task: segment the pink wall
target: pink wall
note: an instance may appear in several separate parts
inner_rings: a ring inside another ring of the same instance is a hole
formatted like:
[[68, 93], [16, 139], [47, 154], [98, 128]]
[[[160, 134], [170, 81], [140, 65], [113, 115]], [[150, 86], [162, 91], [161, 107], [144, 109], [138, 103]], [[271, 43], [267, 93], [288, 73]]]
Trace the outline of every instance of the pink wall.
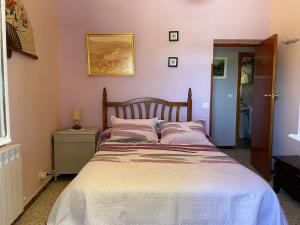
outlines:
[[[132, 0], [124, 1], [96, 0], [76, 1], [72, 0], [46, 1], [23, 0], [31, 20], [35, 35], [37, 52], [40, 58], [36, 61], [17, 53], [8, 62], [12, 135], [13, 143], [22, 143], [24, 166], [24, 192], [27, 202], [45, 183], [38, 180], [38, 171], [51, 169], [51, 133], [59, 127], [71, 127], [70, 112], [71, 108], [81, 108], [83, 112], [83, 126], [101, 126], [101, 93], [104, 86], [108, 88], [109, 100], [123, 100], [140, 96], [151, 96], [165, 98], [171, 100], [185, 100], [188, 87], [193, 87], [194, 119], [202, 118], [209, 119], [209, 110], [202, 108], [202, 102], [210, 102], [210, 67], [213, 51], [213, 39], [264, 39], [272, 33], [279, 33], [281, 40], [298, 36], [297, 30], [289, 27], [300, 27], [300, 6], [298, 0], [289, 0], [288, 5], [280, 0], [272, 0], [273, 4], [271, 13], [271, 0], [264, 1], [258, 0], [194, 0], [136, 1]], [[299, 43], [288, 47], [279, 44], [279, 61], [277, 86], [280, 97], [276, 104], [274, 143], [274, 154], [290, 153], [299, 155], [299, 143], [286, 137], [290, 133], [295, 133], [297, 129], [299, 95], [299, 69], [298, 62], [300, 49]], [[87, 32], [105, 33], [132, 32], [136, 34], [136, 77], [87, 77], [85, 38]], [[173, 43], [168, 42], [168, 30], [180, 30], [180, 41]], [[167, 67], [167, 56], [179, 56], [179, 65], [177, 69]], [[56, 21], [58, 17], [57, 3], [60, 9], [60, 22]], [[57, 38], [61, 35], [61, 41]]]
[[[71, 127], [70, 112], [72, 108], [81, 108], [83, 113], [82, 125], [87, 126], [101, 126], [101, 95], [103, 86], [108, 87], [109, 100], [124, 100], [136, 97], [148, 96], [159, 97], [171, 100], [185, 100], [188, 87], [193, 88], [193, 113], [194, 119], [203, 118], [209, 120], [209, 109], [202, 109], [202, 103], [210, 101], [210, 65], [212, 61], [213, 49], [213, 39], [260, 39], [265, 38], [269, 35], [270, 21], [270, 0], [263, 1], [259, 0], [166, 0], [162, 1], [132, 0], [125, 1], [119, 0], [90, 0], [82, 1], [60, 0], [61, 59], [61, 88], [60, 115], [63, 127]], [[104, 33], [133, 32], [136, 36], [136, 77], [88, 77], [87, 73], [86, 58], [85, 35], [88, 32]], [[168, 30], [180, 30], [180, 41], [175, 43], [168, 43]], [[177, 69], [167, 67], [167, 56], [179, 56], [179, 65]]]
[[300, 88], [299, 90], [300, 76], [299, 72], [300, 68], [299, 64], [300, 52], [300, 42], [287, 46], [282, 44], [282, 41], [287, 39], [300, 38], [299, 34], [300, 18], [300, 4], [299, 0], [289, 0], [285, 1], [277, 0], [272, 0], [272, 33], [279, 33], [279, 48], [277, 78], [277, 91], [279, 95], [279, 99], [276, 101], [274, 131], [274, 137], [273, 148], [274, 154], [300, 154], [300, 143], [292, 139], [288, 138], [288, 134], [296, 134], [298, 129], [299, 104], [300, 102]]
[[46, 182], [40, 182], [38, 178], [38, 172], [41, 170], [51, 170], [51, 135], [52, 131], [58, 129], [59, 125], [59, 61], [58, 18], [57, 1], [49, 1], [23, 0], [24, 5], [29, 15], [34, 30], [35, 42], [39, 60], [34, 60], [18, 53], [13, 53], [13, 57], [8, 60], [8, 68], [10, 103], [12, 142], [22, 144], [24, 185], [24, 194], [27, 202]]
[[[37, 52], [40, 58], [36, 61], [17, 53], [9, 61], [9, 79], [12, 134], [13, 143], [22, 143], [24, 166], [24, 195], [29, 200], [45, 183], [38, 181], [38, 170], [51, 169], [51, 133], [59, 127], [71, 127], [70, 112], [71, 108], [81, 108], [83, 112], [83, 126], [101, 126], [101, 93], [104, 86], [108, 88], [109, 100], [123, 100], [140, 96], [151, 96], [165, 98], [171, 100], [185, 100], [188, 87], [193, 87], [194, 119], [202, 118], [209, 119], [209, 110], [202, 108], [202, 102], [210, 102], [210, 67], [213, 51], [213, 39], [264, 39], [272, 33], [279, 33], [281, 39], [292, 38], [298, 36], [297, 29], [288, 29], [300, 25], [300, 6], [298, 0], [289, 0], [288, 5], [279, 0], [273, 0], [272, 17], [272, 31], [270, 31], [271, 23], [271, 0], [197, 0], [133, 1], [87, 0], [83, 2], [78, 0], [43, 1], [23, 0], [31, 20], [35, 35]], [[136, 77], [87, 77], [85, 38], [87, 32], [105, 33], [132, 32], [136, 34]], [[276, 102], [274, 153], [299, 153], [299, 144], [287, 138], [287, 134], [296, 132], [299, 98], [300, 94], [297, 85], [299, 81], [297, 61], [300, 57], [299, 43], [289, 47], [279, 46], [278, 90], [281, 98]], [[180, 30], [180, 41], [173, 43], [168, 42], [168, 30]], [[179, 65], [177, 69], [167, 67], [167, 56], [179, 56]], [[57, 3], [60, 9], [60, 21], [58, 30], [58, 19]], [[58, 39], [60, 33], [61, 40]]]
[[[269, 35], [270, 21], [270, 0], [265, 1], [257, 0], [192, 0], [138, 1], [130, 0], [126, 1], [94, 0], [78, 1], [70, 0], [46, 1], [23, 0], [33, 26], [39, 60], [33, 60], [16, 52], [8, 62], [12, 135], [13, 142], [22, 144], [24, 165], [24, 192], [27, 202], [45, 183], [38, 180], [38, 171], [43, 170], [49, 170], [51, 166], [51, 132], [61, 127], [71, 127], [70, 112], [71, 108], [81, 108], [83, 112], [83, 126], [101, 126], [101, 93], [104, 86], [108, 88], [109, 99], [116, 100], [123, 100], [140, 96], [149, 96], [165, 98], [171, 100], [185, 100], [188, 87], [193, 87], [194, 113], [194, 119], [201, 118], [209, 119], [209, 110], [202, 108], [202, 102], [209, 102], [210, 84], [210, 67], [213, 51], [213, 39], [229, 38], [234, 39], [258, 39], [265, 38]], [[136, 77], [87, 77], [85, 38], [86, 32], [108, 33], [121, 32], [134, 32], [136, 36]], [[176, 43], [168, 43], [168, 30], [180, 30], [180, 41]], [[179, 65], [177, 69], [167, 67], [167, 56], [179, 56]], [[58, 30], [58, 19], [57, 3], [60, 9], [60, 21]]]

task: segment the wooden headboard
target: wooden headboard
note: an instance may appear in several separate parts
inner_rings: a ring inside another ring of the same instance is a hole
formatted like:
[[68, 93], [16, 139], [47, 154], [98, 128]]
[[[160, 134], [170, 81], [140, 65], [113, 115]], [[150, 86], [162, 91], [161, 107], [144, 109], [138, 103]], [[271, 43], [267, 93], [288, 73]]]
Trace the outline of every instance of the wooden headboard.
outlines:
[[[187, 102], [170, 102], [162, 99], [156, 98], [139, 98], [123, 102], [107, 102], [107, 91], [105, 87], [103, 90], [103, 130], [108, 129], [108, 108], [112, 106], [115, 110], [115, 116], [120, 119], [120, 114], [122, 114], [124, 119], [147, 119], [157, 117], [159, 116], [158, 111], [159, 106], [161, 105], [160, 109], [160, 119], [165, 120], [172, 121], [173, 110], [177, 109], [176, 110], [176, 121], [179, 122], [180, 114], [180, 109], [183, 107], [187, 107], [187, 121], [192, 121], [192, 91], [189, 87], [188, 93], [188, 97]], [[154, 105], [153, 112], [154, 113], [150, 113], [152, 103]], [[169, 118], [165, 119], [165, 114], [166, 112]], [[138, 109], [138, 117], [136, 114], [135, 109]], [[127, 111], [127, 110], [131, 109], [130, 110], [130, 118]], [[143, 116], [143, 105], [144, 107], [145, 116]]]

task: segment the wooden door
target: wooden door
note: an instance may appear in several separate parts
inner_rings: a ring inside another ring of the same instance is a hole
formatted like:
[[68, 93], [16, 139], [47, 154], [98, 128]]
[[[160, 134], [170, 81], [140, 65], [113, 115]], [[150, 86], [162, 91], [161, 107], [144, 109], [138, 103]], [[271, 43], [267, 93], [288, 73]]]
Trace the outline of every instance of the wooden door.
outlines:
[[262, 42], [256, 47], [255, 60], [254, 80], [253, 95], [253, 105], [252, 130], [251, 163], [258, 172], [267, 180], [271, 180], [272, 144], [273, 116], [274, 112], [274, 101], [277, 96], [275, 93], [276, 69], [277, 47], [277, 35], [273, 35], [273, 36]]

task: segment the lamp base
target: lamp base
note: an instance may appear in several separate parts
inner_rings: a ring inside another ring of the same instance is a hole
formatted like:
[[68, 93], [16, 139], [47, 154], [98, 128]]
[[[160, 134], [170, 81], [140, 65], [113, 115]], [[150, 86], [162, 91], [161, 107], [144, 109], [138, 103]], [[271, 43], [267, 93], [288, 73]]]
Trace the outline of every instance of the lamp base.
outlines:
[[79, 125], [75, 125], [71, 128], [74, 130], [81, 130], [83, 128]]

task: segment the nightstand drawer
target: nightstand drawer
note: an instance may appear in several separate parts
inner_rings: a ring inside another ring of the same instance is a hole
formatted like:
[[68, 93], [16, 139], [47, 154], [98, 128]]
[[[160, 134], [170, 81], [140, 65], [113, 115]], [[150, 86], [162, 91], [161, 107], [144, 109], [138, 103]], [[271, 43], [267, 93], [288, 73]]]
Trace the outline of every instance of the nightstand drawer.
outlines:
[[95, 143], [76, 143], [78, 144], [72, 143], [56, 143], [54, 144], [55, 152], [54, 156], [55, 160], [55, 169], [58, 174], [62, 174], [60, 173], [67, 174], [78, 173], [89, 160], [94, 156], [95, 152]]
[[96, 138], [97, 137], [93, 135], [89, 135], [80, 134], [76, 135], [54, 135], [54, 143], [94, 143]]
[[54, 132], [54, 157], [55, 175], [56, 177], [62, 174], [75, 174], [79, 172], [89, 161], [93, 157], [95, 153], [96, 148], [97, 140], [99, 136], [99, 130], [96, 128], [86, 128], [77, 131], [71, 130], [62, 130]]

